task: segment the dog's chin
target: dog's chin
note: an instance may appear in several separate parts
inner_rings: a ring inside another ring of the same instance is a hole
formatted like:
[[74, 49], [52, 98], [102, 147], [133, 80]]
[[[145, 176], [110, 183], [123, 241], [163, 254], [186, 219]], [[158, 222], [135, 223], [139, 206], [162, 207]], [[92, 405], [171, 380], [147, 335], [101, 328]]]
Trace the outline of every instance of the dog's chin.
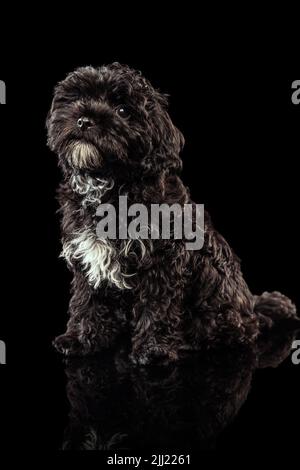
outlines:
[[70, 163], [71, 167], [81, 170], [89, 170], [93, 171], [101, 168], [103, 163], [103, 158], [99, 151], [95, 145], [89, 142], [79, 141], [72, 141], [68, 146], [66, 154], [67, 158]]

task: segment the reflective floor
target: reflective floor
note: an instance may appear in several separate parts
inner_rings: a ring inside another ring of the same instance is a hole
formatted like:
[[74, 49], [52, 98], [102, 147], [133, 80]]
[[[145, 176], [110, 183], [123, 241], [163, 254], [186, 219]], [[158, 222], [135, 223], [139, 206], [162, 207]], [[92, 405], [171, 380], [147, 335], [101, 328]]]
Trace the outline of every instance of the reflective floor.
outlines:
[[86, 359], [63, 360], [50, 345], [43, 349], [45, 342], [35, 343], [25, 357], [9, 355], [10, 367], [4, 366], [0, 388], [0, 450], [11, 449], [23, 449], [27, 452], [71, 450], [99, 450], [137, 455], [144, 450], [148, 454], [170, 452], [196, 454], [203, 450], [229, 450], [233, 452], [237, 448], [246, 452], [253, 448], [263, 448], [271, 451], [275, 448], [297, 448], [299, 435], [294, 431], [300, 419], [300, 366], [292, 363], [290, 351], [293, 335], [282, 336], [282, 331], [277, 337], [261, 346], [260, 364], [266, 368], [258, 368], [258, 352], [243, 348], [217, 350], [187, 357], [180, 362], [166, 366], [136, 367], [128, 359], [128, 351], [121, 344], [114, 350]]
[[[135, 367], [130, 363], [126, 350], [120, 349], [89, 359], [68, 360], [65, 365], [65, 372], [67, 380], [66, 391], [69, 404], [69, 416], [63, 439], [62, 448], [66, 450], [110, 450], [127, 451], [136, 449], [162, 451], [172, 451], [210, 450], [218, 447], [218, 439], [226, 428], [232, 423], [247, 399], [257, 367], [257, 355], [254, 351], [239, 347], [230, 351], [218, 350], [206, 354], [190, 356], [178, 363], [167, 366]], [[264, 350], [265, 365], [276, 367], [288, 355], [292, 337], [288, 336], [275, 342], [272, 350]]]

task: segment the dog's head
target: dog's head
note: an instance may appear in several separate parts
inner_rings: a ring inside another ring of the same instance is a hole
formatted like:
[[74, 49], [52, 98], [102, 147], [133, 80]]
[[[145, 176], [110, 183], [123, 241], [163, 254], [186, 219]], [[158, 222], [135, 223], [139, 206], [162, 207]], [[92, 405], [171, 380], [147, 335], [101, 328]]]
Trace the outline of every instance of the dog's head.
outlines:
[[167, 98], [153, 88], [149, 82], [138, 72], [118, 63], [98, 68], [86, 67], [77, 69], [56, 86], [53, 101], [47, 120], [48, 144], [60, 157], [60, 163], [65, 169], [99, 173], [118, 169], [138, 174], [155, 175], [165, 170], [176, 171], [182, 167], [179, 153], [184, 143], [183, 136], [173, 124], [167, 111]]

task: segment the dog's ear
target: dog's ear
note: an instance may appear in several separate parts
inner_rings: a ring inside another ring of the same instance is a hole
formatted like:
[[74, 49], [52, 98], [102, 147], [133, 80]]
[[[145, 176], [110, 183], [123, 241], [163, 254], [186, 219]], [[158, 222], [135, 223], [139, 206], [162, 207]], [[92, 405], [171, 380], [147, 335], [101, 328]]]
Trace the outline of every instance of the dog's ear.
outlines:
[[47, 114], [46, 118], [46, 122], [45, 123], [47, 132], [49, 133], [50, 124], [51, 114], [51, 109], [50, 109]]
[[46, 125], [47, 135], [47, 144], [50, 149], [53, 150], [53, 144], [51, 136], [51, 124], [52, 110], [53, 104], [51, 104], [51, 107], [47, 114], [45, 125]]
[[181, 171], [182, 167], [182, 162], [180, 157], [180, 153], [184, 146], [184, 136], [173, 123], [166, 108], [167, 106], [167, 100], [166, 95], [156, 93], [155, 101], [149, 112], [149, 131], [151, 139], [150, 146], [150, 153], [144, 161], [145, 170], [152, 171], [155, 173], [165, 170], [171, 173], [176, 173]]
[[45, 123], [47, 134], [47, 144], [50, 149], [50, 150], [54, 151], [54, 138], [53, 119], [55, 112], [55, 103], [56, 89], [55, 87], [51, 103], [50, 108], [47, 114]]

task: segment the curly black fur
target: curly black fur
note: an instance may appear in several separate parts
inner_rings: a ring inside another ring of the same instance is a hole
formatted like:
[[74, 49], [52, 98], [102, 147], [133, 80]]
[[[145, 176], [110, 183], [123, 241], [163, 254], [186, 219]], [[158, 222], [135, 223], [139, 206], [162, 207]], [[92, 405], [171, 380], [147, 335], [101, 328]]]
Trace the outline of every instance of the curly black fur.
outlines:
[[[67, 332], [55, 340], [56, 349], [66, 354], [86, 355], [112, 345], [120, 334], [127, 334], [131, 339], [133, 361], [143, 364], [162, 358], [166, 361], [176, 360], [184, 350], [197, 350], [220, 344], [240, 343], [253, 345], [262, 340], [262, 333], [284, 323], [299, 324], [295, 308], [289, 299], [278, 293], [264, 293], [261, 297], [253, 296], [243, 278], [239, 261], [225, 240], [213, 227], [209, 215], [205, 213], [205, 243], [200, 251], [186, 251], [184, 240], [147, 240], [143, 246], [136, 241], [129, 245], [123, 240], [111, 241], [108, 248], [93, 238], [95, 230], [95, 207], [100, 201], [116, 204], [119, 194], [128, 196], [129, 203], [142, 203], [148, 206], [153, 203], [192, 203], [189, 193], [179, 176], [182, 164], [179, 154], [185, 144], [182, 134], [173, 124], [167, 111], [167, 99], [136, 71], [117, 63], [98, 68], [86, 67], [78, 69], [57, 85], [47, 121], [49, 147], [58, 154], [63, 177], [58, 194], [62, 215], [63, 252], [74, 274]], [[97, 270], [102, 261], [100, 256], [108, 256], [109, 267], [100, 280]], [[85, 255], [89, 249], [94, 262]]]

